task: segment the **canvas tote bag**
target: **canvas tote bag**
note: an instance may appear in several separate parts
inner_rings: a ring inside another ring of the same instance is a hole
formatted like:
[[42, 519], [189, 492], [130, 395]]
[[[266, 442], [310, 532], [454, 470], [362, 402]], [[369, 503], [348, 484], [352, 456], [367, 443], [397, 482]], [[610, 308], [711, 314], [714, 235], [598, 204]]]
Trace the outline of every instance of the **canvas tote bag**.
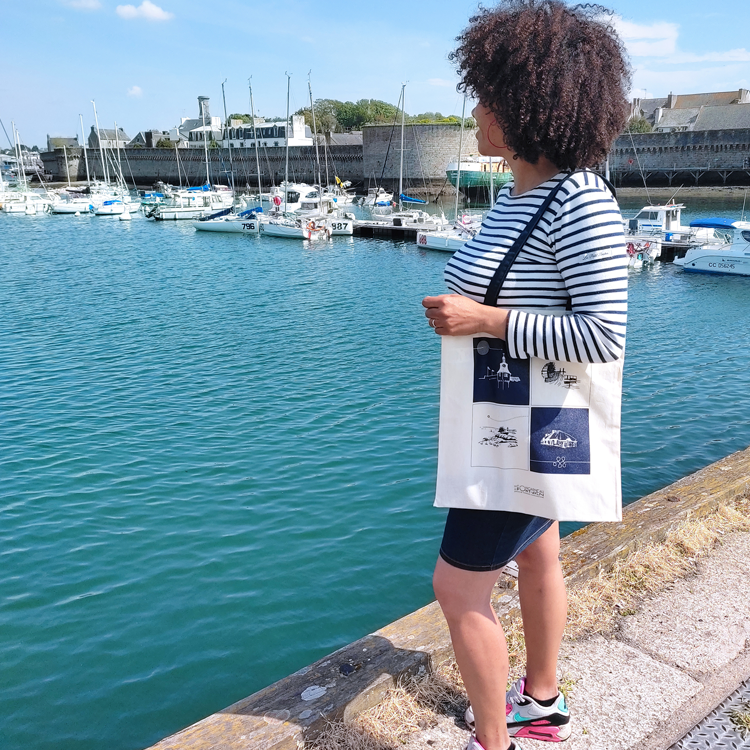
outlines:
[[[511, 359], [504, 340], [481, 333], [468, 336], [442, 336], [438, 469], [435, 505], [439, 507], [512, 511], [563, 521], [621, 521], [620, 421], [623, 360], [601, 364], [574, 363], [535, 358]], [[488, 288], [484, 303], [496, 306], [498, 293], [514, 260], [565, 180], [560, 181], [502, 260]], [[543, 309], [535, 311], [562, 316], [568, 311]]]

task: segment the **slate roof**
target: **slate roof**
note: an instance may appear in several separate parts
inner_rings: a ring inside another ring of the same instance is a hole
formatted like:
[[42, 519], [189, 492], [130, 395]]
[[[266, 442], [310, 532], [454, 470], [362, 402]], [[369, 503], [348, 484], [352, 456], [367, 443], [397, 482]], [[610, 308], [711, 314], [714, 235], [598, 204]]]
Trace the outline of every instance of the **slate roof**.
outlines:
[[78, 148], [80, 145], [77, 136], [73, 137], [52, 137], [48, 135], [47, 138], [47, 142], [48, 150], [62, 149], [63, 147], [70, 148]]
[[734, 104], [723, 106], [708, 106], [701, 109], [693, 130], [725, 130], [750, 128], [750, 104]]
[[652, 122], [656, 130], [667, 128], [672, 129], [677, 128], [691, 130], [698, 129], [695, 125], [702, 108], [678, 109], [662, 109], [662, 110], [662, 115], [658, 122]]

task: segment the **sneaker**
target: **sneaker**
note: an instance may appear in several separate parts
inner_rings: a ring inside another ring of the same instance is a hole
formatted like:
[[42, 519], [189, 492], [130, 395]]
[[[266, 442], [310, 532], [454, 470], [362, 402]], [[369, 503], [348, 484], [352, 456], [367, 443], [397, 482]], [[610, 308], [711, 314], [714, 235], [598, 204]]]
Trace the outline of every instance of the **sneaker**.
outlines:
[[[565, 741], [570, 735], [571, 731], [569, 710], [563, 695], [559, 691], [555, 703], [549, 707], [541, 706], [532, 698], [524, 694], [525, 677], [515, 682], [506, 695], [506, 721], [510, 736], [549, 741]], [[465, 721], [470, 727], [474, 728], [474, 716], [470, 705], [465, 712]], [[467, 750], [477, 750], [468, 747]]]
[[[484, 750], [483, 746], [479, 742], [476, 738], [473, 732], [467, 745], [466, 750]], [[508, 750], [523, 750], [518, 742], [514, 742]]]

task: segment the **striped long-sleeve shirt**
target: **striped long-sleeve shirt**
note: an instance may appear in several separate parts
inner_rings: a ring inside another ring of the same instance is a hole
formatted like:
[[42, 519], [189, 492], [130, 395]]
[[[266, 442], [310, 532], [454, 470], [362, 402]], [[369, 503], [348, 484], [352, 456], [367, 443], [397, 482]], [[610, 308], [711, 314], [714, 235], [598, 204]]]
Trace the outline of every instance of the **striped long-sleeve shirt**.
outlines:
[[[524, 246], [510, 270], [498, 298], [498, 306], [512, 310], [508, 318], [507, 341], [510, 355], [517, 358], [540, 357], [561, 361], [601, 363], [617, 360], [624, 352], [627, 309], [627, 259], [621, 215], [616, 201], [602, 180], [590, 172], [579, 172], [570, 176], [561, 173], [534, 189], [517, 196], [511, 195], [512, 183], [505, 186], [476, 236], [453, 255], [445, 268], [445, 281], [452, 291], [483, 303], [490, 280], [503, 257], [554, 186], [562, 179], [568, 178]], [[570, 312], [562, 316], [543, 313], [545, 309], [564, 309], [570, 300]]]

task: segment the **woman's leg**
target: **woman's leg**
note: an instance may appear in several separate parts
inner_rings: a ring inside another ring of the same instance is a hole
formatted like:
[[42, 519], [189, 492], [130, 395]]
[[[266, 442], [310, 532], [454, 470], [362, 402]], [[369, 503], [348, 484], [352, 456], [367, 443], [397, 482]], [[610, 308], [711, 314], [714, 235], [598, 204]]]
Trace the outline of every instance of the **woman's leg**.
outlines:
[[433, 581], [436, 596], [448, 623], [455, 655], [474, 713], [477, 739], [486, 750], [507, 750], [511, 744], [506, 725], [506, 692], [508, 673], [508, 653], [504, 635], [490, 603], [492, 590], [500, 571], [477, 572], [464, 570], [450, 565], [441, 556], [436, 565]]
[[539, 538], [516, 557], [519, 570], [519, 593], [527, 655], [527, 666], [525, 691], [535, 699], [544, 701], [557, 695], [557, 660], [567, 615], [567, 598], [559, 558], [559, 525], [557, 521]]

